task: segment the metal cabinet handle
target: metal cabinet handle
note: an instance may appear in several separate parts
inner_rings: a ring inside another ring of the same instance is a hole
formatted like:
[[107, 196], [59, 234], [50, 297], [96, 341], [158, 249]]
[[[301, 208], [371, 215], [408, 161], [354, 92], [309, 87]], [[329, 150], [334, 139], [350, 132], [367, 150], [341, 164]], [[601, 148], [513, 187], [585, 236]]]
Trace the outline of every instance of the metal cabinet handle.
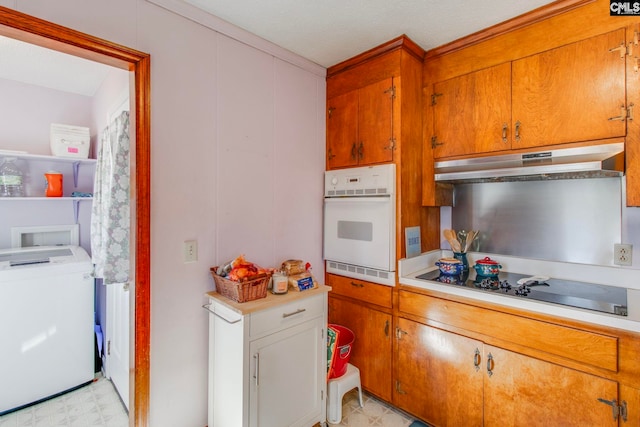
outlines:
[[520, 131], [521, 125], [522, 125], [520, 121], [516, 121], [515, 126], [515, 139], [518, 143], [519, 142], [521, 138], [520, 135]]
[[362, 288], [364, 287], [364, 284], [356, 282], [350, 281], [351, 285], [355, 287]]
[[386, 320], [385, 323], [384, 331], [385, 337], [389, 337], [389, 320]]
[[508, 141], [507, 135], [508, 127], [507, 123], [504, 123], [502, 127], [502, 139], [503, 143], [507, 143]]
[[494, 364], [494, 360], [492, 355], [493, 354], [489, 353], [487, 361], [487, 372], [490, 377], [493, 375]]
[[476, 372], [479, 371], [481, 363], [481, 354], [479, 349], [477, 348], [475, 349], [474, 358], [474, 365]]
[[356, 144], [355, 141], [352, 145], [351, 152], [351, 159], [355, 161], [356, 159]]
[[363, 159], [363, 155], [364, 147], [363, 142], [361, 141], [358, 148], [358, 160], [362, 160]]
[[398, 380], [396, 380], [396, 392], [401, 395], [403, 395], [407, 394], [407, 392], [401, 389], [400, 381]]
[[209, 308], [212, 305], [210, 304], [206, 304], [201, 307], [208, 311], [212, 314], [230, 324], [234, 324], [237, 323], [242, 320], [242, 318], [236, 319], [238, 320], [231, 321], [223, 317], [217, 313], [213, 311]]
[[294, 315], [302, 313], [306, 311], [306, 309], [298, 309], [294, 312], [288, 313], [283, 313], [282, 317], [285, 318], [287, 318]]
[[254, 376], [256, 387], [259, 386], [259, 353], [255, 353], [257, 354], [254, 354], [255, 365]]

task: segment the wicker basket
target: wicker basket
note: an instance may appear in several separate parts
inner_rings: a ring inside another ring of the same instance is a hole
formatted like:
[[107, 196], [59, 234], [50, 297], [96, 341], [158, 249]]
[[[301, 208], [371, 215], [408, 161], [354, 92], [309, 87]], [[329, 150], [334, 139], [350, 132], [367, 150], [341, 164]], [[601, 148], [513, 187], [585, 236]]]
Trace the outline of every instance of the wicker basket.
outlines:
[[212, 267], [210, 270], [216, 285], [216, 291], [222, 295], [234, 301], [241, 303], [267, 297], [267, 286], [270, 278], [270, 274], [263, 274], [253, 279], [241, 282], [238, 282], [227, 279], [216, 274], [217, 267]]

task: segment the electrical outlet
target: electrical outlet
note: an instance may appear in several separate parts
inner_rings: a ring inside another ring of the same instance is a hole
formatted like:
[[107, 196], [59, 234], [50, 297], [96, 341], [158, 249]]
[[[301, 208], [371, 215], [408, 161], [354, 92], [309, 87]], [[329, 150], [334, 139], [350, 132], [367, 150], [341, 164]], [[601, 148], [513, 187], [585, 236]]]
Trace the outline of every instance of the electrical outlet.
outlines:
[[185, 263], [189, 262], [193, 262], [197, 261], [197, 241], [195, 240], [184, 241], [184, 261]]
[[632, 265], [632, 244], [614, 244], [614, 265], [628, 266]]

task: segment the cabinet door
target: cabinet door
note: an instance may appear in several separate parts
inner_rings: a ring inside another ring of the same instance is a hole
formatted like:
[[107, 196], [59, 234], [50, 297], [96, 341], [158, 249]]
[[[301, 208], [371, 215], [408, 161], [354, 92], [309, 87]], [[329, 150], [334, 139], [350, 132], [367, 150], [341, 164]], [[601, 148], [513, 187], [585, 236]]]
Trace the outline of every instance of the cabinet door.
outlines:
[[497, 151], [511, 148], [511, 139], [512, 130], [508, 128], [511, 120], [511, 63], [506, 63], [435, 84], [433, 97], [434, 131], [433, 139], [434, 158]]
[[394, 91], [393, 86], [393, 79], [389, 78], [372, 84], [359, 90], [358, 115], [358, 156], [360, 166], [393, 161], [393, 138], [392, 119]]
[[391, 315], [364, 306], [360, 304], [336, 298], [329, 296], [329, 322], [345, 326], [354, 332], [355, 337], [349, 362], [360, 369], [362, 386], [368, 391], [387, 401], [391, 401], [391, 336], [392, 320]]
[[306, 427], [321, 419], [321, 405], [325, 403], [321, 394], [326, 376], [326, 344], [323, 332], [325, 326], [321, 318], [317, 318], [254, 341], [250, 343], [250, 353], [251, 359], [250, 378], [251, 382], [249, 399], [250, 417], [250, 427], [272, 427], [295, 426]]
[[327, 169], [333, 169], [347, 167], [356, 165], [358, 160], [357, 154], [358, 144], [358, 91], [354, 90], [330, 99], [328, 99], [327, 124]]
[[626, 121], [614, 117], [625, 115], [620, 111], [625, 105], [625, 55], [618, 50], [610, 50], [624, 44], [626, 32], [622, 29], [525, 58], [513, 62], [513, 126], [518, 125], [518, 133], [514, 135], [513, 148], [522, 148], [626, 136]]
[[394, 390], [394, 404], [400, 408], [414, 414], [436, 426], [483, 426], [483, 398], [482, 394], [483, 372], [480, 368], [481, 360], [482, 343], [474, 340], [404, 319], [399, 317], [396, 332], [397, 343], [396, 364], [396, 382]]
[[612, 417], [612, 407], [602, 403], [597, 399], [617, 400], [618, 390], [616, 382], [591, 375], [491, 346], [485, 346], [485, 355], [483, 359], [485, 374], [484, 391], [485, 413], [484, 418], [485, 426], [562, 426], [567, 427], [600, 426], [617, 426], [618, 422]]

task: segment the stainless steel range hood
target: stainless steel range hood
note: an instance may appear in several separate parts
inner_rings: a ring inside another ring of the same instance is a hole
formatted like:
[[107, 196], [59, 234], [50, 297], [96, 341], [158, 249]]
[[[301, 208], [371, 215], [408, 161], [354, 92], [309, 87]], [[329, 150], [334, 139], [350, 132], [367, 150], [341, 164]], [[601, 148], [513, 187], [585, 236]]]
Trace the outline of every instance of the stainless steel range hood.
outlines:
[[532, 152], [472, 158], [456, 160], [440, 161], [435, 163], [435, 180], [439, 182], [460, 183], [489, 182], [522, 181], [557, 179], [572, 179], [606, 177], [619, 177], [623, 175], [624, 169], [624, 142], [572, 148], [563, 148]]

